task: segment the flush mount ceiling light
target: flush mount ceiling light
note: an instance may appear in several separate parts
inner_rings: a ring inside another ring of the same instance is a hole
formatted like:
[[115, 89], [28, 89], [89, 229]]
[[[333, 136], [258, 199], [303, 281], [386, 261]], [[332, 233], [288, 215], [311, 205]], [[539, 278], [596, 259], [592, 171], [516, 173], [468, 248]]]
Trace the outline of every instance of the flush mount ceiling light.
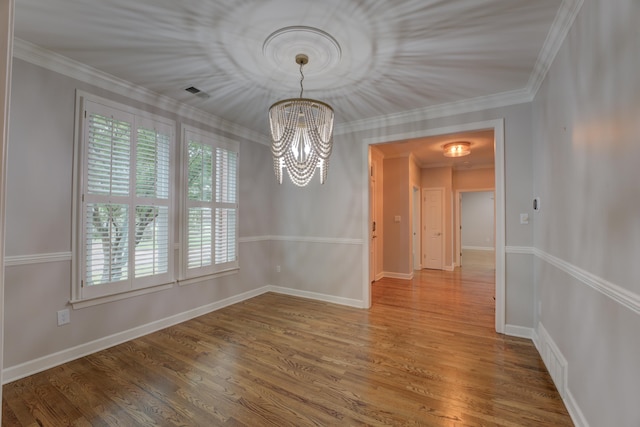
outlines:
[[443, 153], [445, 157], [460, 157], [468, 155], [471, 153], [470, 146], [470, 142], [463, 141], [454, 142], [450, 143], [444, 145], [443, 149]]
[[[274, 167], [277, 180], [281, 185], [283, 178], [283, 170], [286, 169], [291, 180], [297, 186], [307, 186], [318, 168], [321, 184], [326, 181], [329, 160], [332, 150], [332, 140], [334, 113], [332, 107], [321, 101], [303, 97], [304, 90], [303, 85], [304, 78], [303, 67], [309, 63], [309, 55], [299, 52], [295, 57], [295, 62], [299, 65], [300, 81], [300, 98], [285, 99], [274, 103], [269, 110], [269, 117], [272, 143], [271, 148], [274, 161]], [[325, 69], [339, 60], [341, 52], [335, 39], [320, 30], [307, 27], [287, 27], [271, 35], [265, 43], [263, 50], [265, 54], [283, 39], [289, 39], [298, 48], [304, 48], [304, 43], [300, 44], [300, 40], [320, 41], [319, 45], [309, 43], [309, 50], [316, 53], [324, 40], [327, 47], [321, 57], [321, 69]], [[302, 36], [294, 42], [291, 37], [295, 35]]]

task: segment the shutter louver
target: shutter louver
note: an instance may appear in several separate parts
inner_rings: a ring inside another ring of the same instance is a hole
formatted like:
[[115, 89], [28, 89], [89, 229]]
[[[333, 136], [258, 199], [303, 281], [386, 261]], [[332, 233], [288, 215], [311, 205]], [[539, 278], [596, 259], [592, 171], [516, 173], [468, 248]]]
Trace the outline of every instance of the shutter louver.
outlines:
[[198, 268], [211, 265], [212, 243], [212, 232], [211, 228], [212, 220], [212, 211], [208, 208], [189, 208], [188, 213], [188, 268]]
[[170, 136], [152, 130], [140, 128], [137, 133], [136, 156], [136, 197], [142, 197], [164, 199], [168, 199], [169, 195], [169, 156]]
[[169, 255], [169, 236], [168, 207], [140, 206], [136, 206], [135, 255], [135, 277], [141, 277], [165, 273], [168, 271]]
[[232, 209], [216, 208], [215, 235], [215, 264], [221, 264], [236, 261], [236, 241], [235, 237], [236, 229], [236, 210]]
[[130, 154], [131, 124], [98, 114], [92, 113], [89, 118], [88, 129], [88, 159], [87, 188], [88, 194], [97, 194], [127, 196], [129, 192], [130, 168]]
[[85, 229], [85, 254], [86, 282], [88, 286], [120, 281], [128, 280], [128, 249], [129, 245], [128, 220], [128, 205], [118, 204], [87, 203], [85, 215], [86, 220]]
[[188, 145], [188, 196], [189, 200], [204, 202], [210, 202], [212, 199], [212, 186], [213, 182], [212, 169], [212, 147], [192, 141]]
[[236, 203], [237, 187], [237, 153], [221, 148], [216, 148], [216, 202], [221, 203]]

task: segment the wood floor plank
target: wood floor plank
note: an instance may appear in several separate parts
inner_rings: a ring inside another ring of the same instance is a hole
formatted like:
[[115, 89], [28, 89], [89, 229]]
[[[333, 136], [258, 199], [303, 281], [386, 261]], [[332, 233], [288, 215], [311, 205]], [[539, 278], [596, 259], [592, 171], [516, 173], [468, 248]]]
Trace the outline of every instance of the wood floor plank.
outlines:
[[3, 425], [8, 426], [253, 426], [549, 426], [572, 426], [571, 419], [535, 348], [530, 341], [494, 333], [494, 269], [477, 262], [451, 272], [422, 270], [412, 280], [384, 279], [372, 285], [372, 308], [363, 310], [289, 296], [268, 293], [9, 384], [3, 387]]

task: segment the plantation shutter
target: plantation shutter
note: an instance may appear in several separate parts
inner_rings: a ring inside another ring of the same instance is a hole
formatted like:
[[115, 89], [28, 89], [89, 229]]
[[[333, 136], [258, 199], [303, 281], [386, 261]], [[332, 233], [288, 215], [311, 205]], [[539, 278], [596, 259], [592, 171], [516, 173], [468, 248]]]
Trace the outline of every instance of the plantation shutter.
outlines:
[[237, 179], [238, 153], [225, 148], [216, 147], [216, 203], [215, 226], [215, 265], [221, 265], [225, 264], [230, 265], [237, 264]]
[[187, 268], [208, 271], [207, 267], [212, 265], [212, 209], [210, 205], [212, 200], [213, 173], [212, 147], [200, 141], [196, 136], [192, 134], [187, 145], [187, 159], [188, 165], [187, 178], [188, 182], [187, 187], [188, 200], [187, 205]]
[[129, 201], [130, 197], [132, 145], [134, 119], [133, 115], [97, 104], [89, 103], [87, 107], [85, 124], [86, 182], [86, 190], [84, 194], [83, 249], [84, 256], [83, 271], [83, 282], [86, 288], [120, 282], [119, 289], [124, 288], [129, 280]]
[[232, 269], [238, 267], [237, 246], [238, 233], [237, 194], [238, 156], [237, 143], [220, 141], [218, 136], [195, 130], [187, 129], [184, 136], [187, 186], [185, 199], [186, 235], [185, 253], [186, 257], [186, 277], [195, 277]]
[[166, 274], [169, 270], [170, 250], [169, 229], [170, 157], [170, 146], [172, 129], [168, 126], [157, 123], [150, 120], [139, 120], [137, 124], [136, 155], [136, 197], [135, 220], [135, 278]]
[[82, 220], [80, 254], [81, 260], [81, 298], [91, 298], [164, 283], [172, 280], [172, 266], [170, 253], [171, 199], [171, 161], [170, 150], [173, 133], [172, 125], [137, 115], [124, 109], [86, 100], [83, 129], [83, 182], [81, 186]]
[[87, 146], [88, 156], [88, 186], [87, 193], [92, 194], [129, 196], [132, 126], [132, 117], [125, 116], [119, 119], [112, 115], [108, 116], [91, 111], [88, 118], [88, 142]]

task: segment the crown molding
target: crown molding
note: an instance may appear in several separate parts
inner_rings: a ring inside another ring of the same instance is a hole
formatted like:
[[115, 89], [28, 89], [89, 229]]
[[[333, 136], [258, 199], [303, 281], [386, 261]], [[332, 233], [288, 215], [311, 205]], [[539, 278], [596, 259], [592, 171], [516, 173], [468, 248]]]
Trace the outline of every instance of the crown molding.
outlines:
[[531, 96], [531, 100], [533, 100], [545, 78], [573, 23], [583, 3], [583, 0], [563, 0], [555, 17], [533, 69], [526, 87]]
[[[344, 123], [335, 124], [334, 135], [338, 135], [399, 125], [415, 122], [531, 102], [534, 98], [583, 4], [583, 0], [563, 0], [560, 5], [525, 88], [458, 101]], [[118, 94], [139, 100], [215, 128], [260, 144], [269, 145], [269, 136], [238, 125], [234, 123], [139, 86], [23, 40], [14, 38], [14, 57]]]
[[336, 135], [381, 128], [398, 125], [472, 112], [485, 110], [530, 102], [532, 99], [526, 88], [510, 91], [443, 104], [411, 110], [399, 113], [385, 115], [336, 125], [334, 132]]
[[340, 124], [337, 124], [334, 134], [343, 134], [392, 126], [490, 109], [531, 102], [534, 98], [566, 37], [583, 3], [583, 0], [563, 0], [560, 5], [535, 64], [526, 87], [520, 89], [449, 103], [436, 105], [428, 107]]
[[64, 56], [42, 48], [34, 44], [18, 38], [14, 38], [13, 57], [17, 58], [77, 80], [141, 102], [146, 103], [195, 121], [223, 132], [229, 133], [250, 141], [265, 145], [269, 144], [269, 136], [243, 127], [224, 119], [178, 101], [172, 98], [157, 93]]

